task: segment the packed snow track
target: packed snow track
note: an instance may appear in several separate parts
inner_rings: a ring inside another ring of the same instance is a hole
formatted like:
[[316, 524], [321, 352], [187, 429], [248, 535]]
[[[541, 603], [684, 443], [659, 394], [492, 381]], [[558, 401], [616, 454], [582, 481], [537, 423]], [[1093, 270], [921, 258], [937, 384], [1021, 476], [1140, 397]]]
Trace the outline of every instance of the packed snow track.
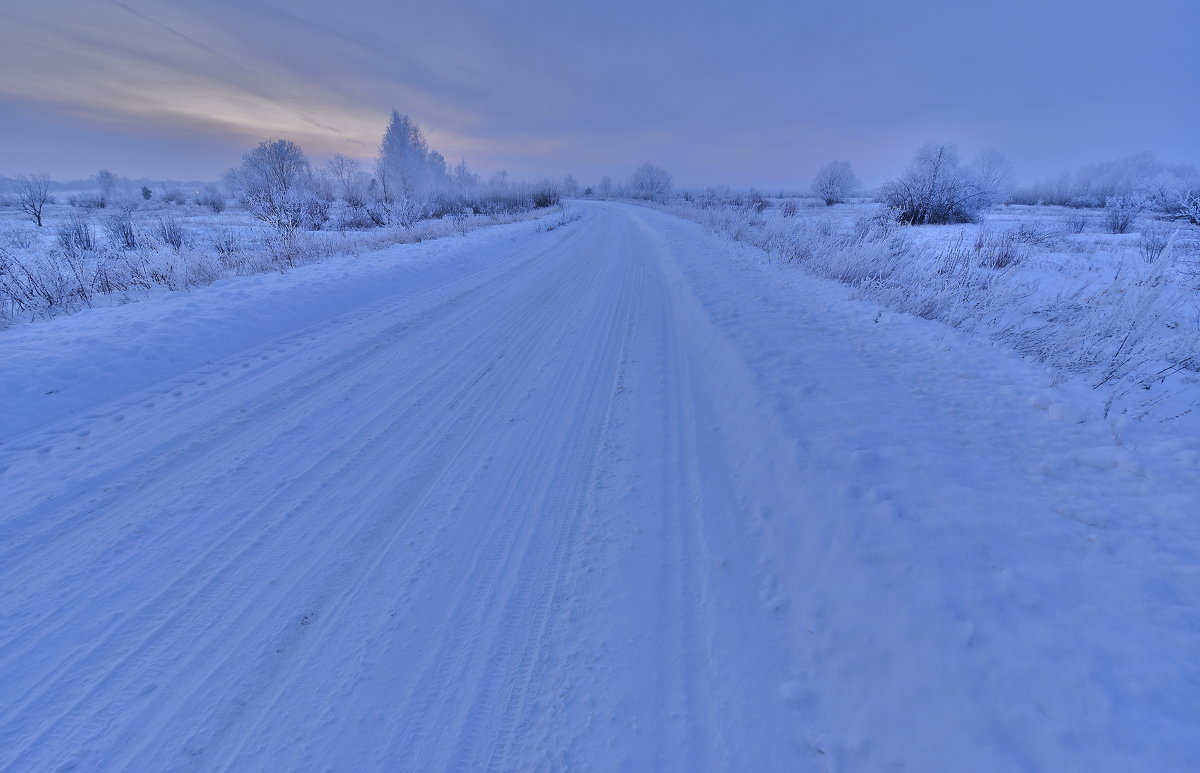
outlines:
[[[880, 319], [840, 299], [842, 322], [803, 293], [774, 289], [695, 227], [643, 208], [600, 203], [580, 206], [584, 218], [546, 233], [526, 225], [465, 241], [429, 265], [429, 281], [377, 279], [374, 294], [245, 345], [213, 328], [222, 356], [193, 361], [181, 342], [177, 372], [156, 372], [128, 388], [34, 396], [50, 407], [0, 441], [0, 770], [1067, 770], [1169, 770], [1197, 749], [1183, 682], [1196, 679], [1194, 553], [1143, 524], [1157, 554], [1173, 556], [1152, 579], [1143, 565], [1088, 545], [1089, 525], [1141, 511], [1142, 485], [1065, 460], [1101, 429], [1056, 423], [1022, 396], [1022, 385], [947, 387], [935, 401], [928, 386], [965, 369], [939, 340], [915, 354], [853, 337]], [[141, 310], [113, 309], [87, 324], [156, 331], [152, 300]], [[1053, 509], [1085, 490], [1097, 508], [1064, 517]], [[1131, 638], [1129, 614], [1153, 617], [1158, 627]], [[1029, 443], [1061, 473], [1035, 470]], [[136, 367], [137, 354], [113, 355], [112, 369]], [[1179, 494], [1161, 518], [1195, 504]], [[282, 289], [303, 281], [303, 271], [273, 280]], [[1140, 669], [1136, 690], [1114, 676]], [[171, 329], [153, 339], [171, 347]]]

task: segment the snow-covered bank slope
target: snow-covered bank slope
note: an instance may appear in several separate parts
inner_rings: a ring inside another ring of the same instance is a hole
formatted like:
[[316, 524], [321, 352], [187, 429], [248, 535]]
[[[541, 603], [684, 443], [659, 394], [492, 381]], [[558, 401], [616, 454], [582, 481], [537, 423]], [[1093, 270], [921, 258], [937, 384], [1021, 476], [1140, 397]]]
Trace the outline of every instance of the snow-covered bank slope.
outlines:
[[45, 421], [113, 397], [142, 389], [168, 378], [310, 326], [379, 302], [403, 303], [435, 288], [493, 268], [514, 253], [529, 250], [537, 226], [531, 222], [488, 227], [463, 236], [395, 246], [365, 255], [347, 256], [294, 268], [285, 274], [273, 273], [219, 280], [212, 285], [128, 305], [85, 310], [71, 316], [0, 330], [0, 440]]
[[[40, 343], [1, 344], [9, 393], [36, 416], [8, 418], [0, 453], [0, 769], [495, 769], [1187, 771], [1200, 756], [1200, 593], [1196, 519], [1200, 473], [1195, 441], [1171, 438], [1128, 452], [1069, 395], [1046, 391], [1037, 368], [936, 326], [847, 300], [844, 287], [766, 268], [744, 248], [704, 234], [698, 226], [643, 209], [594, 203], [583, 220], [547, 235], [518, 230], [417, 262], [327, 264], [263, 283], [212, 288], [249, 297], [172, 315], [177, 299], [48, 323]], [[124, 382], [94, 364], [75, 398], [58, 366], [72, 358], [142, 374]], [[142, 367], [139, 339], [178, 351]], [[233, 338], [251, 308], [265, 332]]]
[[1182, 423], [1175, 431], [1200, 434], [1200, 229], [1182, 223], [1172, 229], [1146, 216], [1135, 223], [1139, 233], [1098, 233], [1096, 219], [1061, 207], [1004, 207], [989, 211], [980, 224], [901, 227], [875, 202], [797, 209], [794, 199], [772, 208], [709, 200], [696, 203], [681, 201], [657, 206], [732, 239], [762, 248], [763, 257], [853, 287], [855, 296], [894, 311], [936, 321], [990, 340], [1053, 369], [1055, 382], [1085, 385], [1101, 400], [1098, 413], [1108, 418], [1124, 440], [1135, 440], [1145, 427], [1163, 422]]
[[1042, 770], [1185, 771], [1200, 763], [1200, 666], [1200, 438], [1146, 433], [1136, 453], [1116, 446], [1091, 393], [1048, 388], [1048, 372], [946, 327], [849, 300], [849, 289], [763, 262], [755, 249], [705, 242], [698, 226], [645, 210], [640, 216], [678, 258], [685, 284], [698, 299], [686, 328], [710, 343], [713, 371], [726, 374], [731, 412], [743, 417], [726, 442], [753, 502], [787, 598], [796, 669], [789, 687], [808, 714], [824, 766], [836, 770]]

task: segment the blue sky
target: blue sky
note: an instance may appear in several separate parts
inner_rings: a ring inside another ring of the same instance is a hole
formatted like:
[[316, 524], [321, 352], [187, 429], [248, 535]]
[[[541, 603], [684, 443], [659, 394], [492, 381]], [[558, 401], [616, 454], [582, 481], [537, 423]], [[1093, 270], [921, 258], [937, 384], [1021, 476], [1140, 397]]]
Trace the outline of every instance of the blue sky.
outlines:
[[1173, 161], [1200, 162], [1200, 3], [1182, 0], [1127, 2], [763, 2], [422, 2], [275, 0], [41, 0], [0, 6], [0, 175], [45, 170], [58, 177], [81, 177], [105, 166], [129, 176], [215, 179], [259, 139], [291, 137], [317, 158], [338, 152], [369, 158], [393, 107], [412, 115], [451, 162], [463, 158], [485, 174], [506, 167], [516, 178], [573, 173], [585, 183], [606, 174], [621, 178], [646, 159], [668, 168], [681, 183], [805, 187], [818, 166], [833, 158], [849, 160], [869, 185], [897, 172], [926, 140], [953, 140], [967, 153], [994, 146], [1013, 156], [1024, 179], [1141, 150], [1152, 150]]

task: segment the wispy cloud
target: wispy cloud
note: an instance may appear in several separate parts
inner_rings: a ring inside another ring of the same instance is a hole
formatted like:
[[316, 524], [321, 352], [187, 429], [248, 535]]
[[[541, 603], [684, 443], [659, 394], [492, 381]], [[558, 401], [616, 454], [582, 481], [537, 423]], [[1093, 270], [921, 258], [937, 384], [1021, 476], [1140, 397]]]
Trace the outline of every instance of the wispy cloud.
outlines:
[[[1200, 20], [1200, 4], [1182, 0], [1146, 0], [1148, 7], [1114, 25], [1084, 0], [1065, 0], [1062, 9], [1032, 0], [1015, 0], [1001, 8], [900, 7], [881, 0], [850, 6], [768, 3], [752, 14], [719, 0], [635, 4], [537, 0], [509, 3], [461, 0], [453, 4], [365, 0], [211, 0], [196, 4], [161, 0], [44, 0], [0, 5], [0, 110], [50, 123], [86, 142], [114, 143], [123, 132], [130, 144], [179, 135], [225, 144], [233, 158], [255, 140], [285, 135], [315, 154], [372, 155], [392, 106], [413, 114], [448, 158], [464, 156], [483, 169], [507, 167], [518, 173], [620, 174], [645, 159], [669, 166], [681, 180], [803, 184], [828, 157], [850, 158], [867, 179], [896, 171], [919, 141], [941, 137], [971, 146], [999, 145], [1029, 169], [1050, 160], [1061, 166], [1147, 147], [1184, 160], [1200, 156], [1195, 126], [1200, 122], [1200, 102], [1187, 96], [1199, 90], [1200, 50], [1189, 37]], [[19, 147], [0, 147], [0, 168], [24, 159]], [[180, 158], [186, 160], [189, 145], [179, 137]]]

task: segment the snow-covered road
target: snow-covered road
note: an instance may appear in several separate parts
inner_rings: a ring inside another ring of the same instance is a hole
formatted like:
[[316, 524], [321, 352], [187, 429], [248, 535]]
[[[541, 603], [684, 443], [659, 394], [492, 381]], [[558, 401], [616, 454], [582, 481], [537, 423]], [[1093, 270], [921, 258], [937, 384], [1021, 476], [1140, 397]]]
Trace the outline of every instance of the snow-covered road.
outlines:
[[[312, 288], [369, 287], [269, 335], [238, 331], [238, 298], [280, 320], [295, 317], [304, 268], [256, 295], [252, 278], [194, 294], [212, 318], [207, 333], [155, 312], [156, 301], [13, 332], [1, 346], [13, 430], [0, 447], [0, 770], [952, 770], [1181, 770], [1200, 759], [1196, 448], [1171, 444], [1144, 458], [1113, 445], [1111, 430], [1065, 398], [1046, 397], [1034, 368], [921, 321], [881, 314], [828, 283], [784, 276], [693, 226], [639, 207], [590, 203], [582, 220], [545, 234], [513, 226], [470, 238], [400, 277], [370, 262], [341, 274], [311, 266]], [[150, 344], [179, 352], [147, 368]], [[103, 330], [85, 345], [46, 346]]]

